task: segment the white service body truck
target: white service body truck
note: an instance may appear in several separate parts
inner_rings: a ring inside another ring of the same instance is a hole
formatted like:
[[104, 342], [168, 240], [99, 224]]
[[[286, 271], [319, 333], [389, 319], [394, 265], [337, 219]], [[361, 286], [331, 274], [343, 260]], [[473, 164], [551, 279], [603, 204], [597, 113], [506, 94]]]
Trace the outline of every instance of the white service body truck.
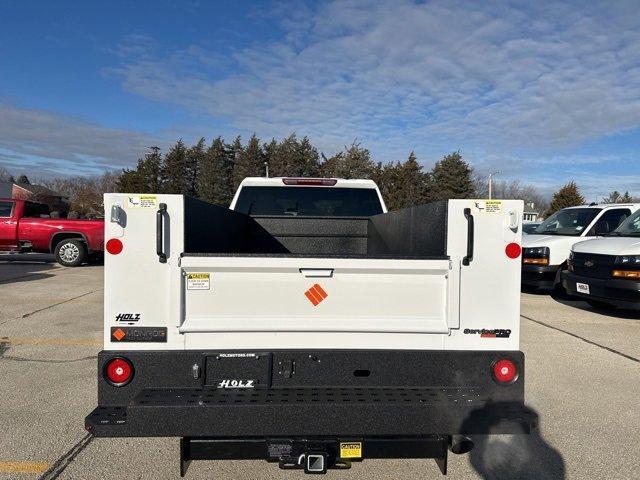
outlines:
[[569, 259], [567, 271], [563, 273], [563, 286], [568, 293], [584, 300], [594, 307], [618, 307], [635, 310], [640, 309], [640, 210], [628, 218], [617, 228], [606, 237], [581, 242], [573, 246]]
[[614, 230], [628, 217], [640, 209], [640, 204], [593, 204], [571, 207], [560, 210], [547, 218], [538, 226], [534, 232], [523, 237], [522, 274], [522, 284], [531, 288], [552, 289], [561, 286], [562, 282], [561, 274], [567, 269], [567, 262], [572, 246], [580, 242], [593, 238], [607, 235]]
[[253, 178], [243, 181], [230, 209], [177, 195], [106, 194], [104, 348], [98, 359], [98, 407], [86, 417], [86, 429], [99, 437], [172, 436], [181, 438], [181, 475], [193, 459], [264, 459], [315, 474], [368, 458], [435, 458], [444, 474], [448, 451], [464, 453], [473, 446], [465, 435], [496, 433], [528, 433], [536, 418], [524, 405], [524, 355], [519, 350], [521, 201], [448, 200], [387, 213], [376, 184], [366, 180]]

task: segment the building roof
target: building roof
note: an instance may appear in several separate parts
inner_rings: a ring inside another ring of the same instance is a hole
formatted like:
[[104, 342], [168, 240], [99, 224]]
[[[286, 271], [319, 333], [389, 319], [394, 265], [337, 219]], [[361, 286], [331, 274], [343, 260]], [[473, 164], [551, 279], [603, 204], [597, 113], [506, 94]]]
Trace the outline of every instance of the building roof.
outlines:
[[61, 193], [52, 190], [47, 187], [40, 185], [27, 184], [19, 183], [13, 183], [18, 187], [35, 195], [56, 197], [67, 198], [67, 196]]

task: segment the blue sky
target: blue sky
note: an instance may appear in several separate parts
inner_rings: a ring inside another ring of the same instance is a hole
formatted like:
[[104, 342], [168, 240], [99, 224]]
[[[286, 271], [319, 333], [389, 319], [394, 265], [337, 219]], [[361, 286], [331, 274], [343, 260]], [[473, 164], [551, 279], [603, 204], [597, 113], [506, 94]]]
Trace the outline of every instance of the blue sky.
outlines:
[[328, 155], [358, 139], [381, 161], [404, 159], [412, 149], [428, 168], [445, 153], [459, 149], [479, 173], [501, 170], [503, 179], [520, 179], [547, 192], [574, 178], [590, 200], [618, 188], [640, 196], [640, 11], [637, 1], [577, 2], [342, 1], [322, 2], [155, 1], [151, 2], [21, 1], [0, 0], [0, 164], [13, 174], [26, 173], [34, 177], [94, 173], [133, 166], [148, 144], [166, 146], [181, 137], [190, 142], [199, 137], [250, 135], [281, 138], [294, 131], [307, 136]]

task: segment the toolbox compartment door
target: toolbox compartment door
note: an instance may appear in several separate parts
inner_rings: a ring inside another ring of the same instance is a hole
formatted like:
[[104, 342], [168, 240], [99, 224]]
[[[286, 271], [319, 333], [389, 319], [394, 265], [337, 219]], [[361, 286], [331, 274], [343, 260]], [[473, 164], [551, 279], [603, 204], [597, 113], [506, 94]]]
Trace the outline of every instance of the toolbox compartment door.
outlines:
[[448, 332], [449, 304], [457, 302], [457, 283], [451, 281], [449, 260], [424, 260], [334, 259], [308, 258], [187, 256], [182, 259], [181, 267], [183, 302], [183, 318], [180, 328], [181, 333], [204, 332], [383, 332], [444, 334]]

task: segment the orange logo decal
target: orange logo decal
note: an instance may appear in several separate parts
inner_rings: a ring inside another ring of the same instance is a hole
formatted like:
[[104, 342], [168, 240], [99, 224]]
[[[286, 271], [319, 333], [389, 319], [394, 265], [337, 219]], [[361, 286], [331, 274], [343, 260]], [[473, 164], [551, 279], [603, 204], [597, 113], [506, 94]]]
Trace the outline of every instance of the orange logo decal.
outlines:
[[118, 329], [114, 331], [112, 335], [117, 341], [121, 341], [125, 336], [125, 332], [121, 329]]
[[314, 284], [310, 289], [305, 292], [305, 295], [312, 304], [316, 306], [325, 299], [328, 295], [324, 290], [319, 284]]

